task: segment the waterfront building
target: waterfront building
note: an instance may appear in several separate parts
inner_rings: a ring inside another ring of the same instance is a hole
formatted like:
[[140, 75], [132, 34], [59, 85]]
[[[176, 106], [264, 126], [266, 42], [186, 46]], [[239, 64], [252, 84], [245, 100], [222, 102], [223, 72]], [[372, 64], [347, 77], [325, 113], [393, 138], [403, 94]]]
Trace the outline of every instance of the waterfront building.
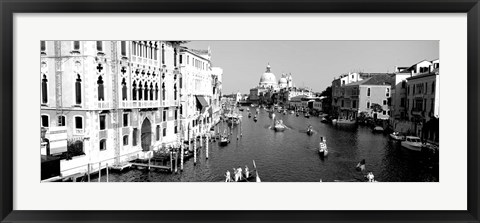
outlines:
[[[195, 83], [196, 74], [187, 72], [183, 77], [179, 69], [182, 62], [180, 58], [181, 42], [173, 41], [41, 41], [41, 127], [45, 132], [42, 141], [49, 141], [51, 146], [58, 137], [58, 129], [65, 132], [68, 151], [61, 150], [68, 159], [62, 159], [60, 165], [62, 176], [85, 172], [88, 164], [102, 161], [103, 165], [120, 166], [133, 158], [149, 156], [152, 150], [156, 150], [169, 146], [177, 146], [180, 135], [179, 127], [182, 108], [191, 105], [180, 100], [180, 94], [188, 84]], [[212, 88], [212, 78], [222, 76], [218, 71], [216, 75], [209, 74], [208, 85], [202, 82], [202, 93], [212, 95], [212, 89], [216, 90], [216, 95], [220, 94], [218, 84]], [[53, 153], [42, 152], [46, 155], [56, 155]], [[81, 166], [81, 168], [70, 169], [74, 166]], [[98, 170], [98, 166], [90, 170]]]
[[332, 108], [334, 115], [348, 119], [355, 119], [360, 116], [367, 117], [371, 117], [377, 119], [387, 120], [390, 115], [389, 104], [391, 93], [391, 84], [393, 81], [393, 74], [383, 73], [350, 73], [347, 75], [343, 75], [336, 79], [332, 83]]
[[212, 97], [212, 105], [211, 103], [213, 115], [212, 116], [212, 121], [214, 124], [219, 122], [222, 114], [222, 105], [221, 101], [222, 93], [222, 85], [223, 69], [219, 67], [211, 67], [212, 77], [213, 92]]
[[341, 106], [341, 100], [344, 96], [345, 92], [344, 86], [351, 83], [355, 82], [360, 81], [371, 76], [372, 76], [372, 74], [362, 73], [358, 73], [354, 72], [354, 73], [343, 74], [333, 80], [331, 85], [332, 91], [332, 115], [337, 116], [339, 115], [339, 113]]
[[250, 90], [249, 99], [250, 102], [256, 104], [272, 104], [274, 99], [272, 97], [275, 92], [278, 91], [278, 84], [275, 77], [274, 73], [271, 72], [271, 68], [269, 64], [268, 64], [266, 68], [266, 70], [261, 76], [258, 85]]
[[[221, 76], [224, 72], [219, 68], [214, 68], [212, 73], [211, 60], [211, 49], [201, 50], [190, 49], [183, 47], [180, 52], [181, 62], [181, 72], [185, 82], [185, 88], [182, 88], [182, 107], [185, 108], [182, 112], [182, 135], [184, 139], [208, 132], [214, 123], [219, 121], [221, 104], [220, 100], [221, 94]], [[214, 109], [216, 110], [214, 117]]]
[[431, 61], [423, 60], [409, 67], [400, 67], [395, 74], [395, 83], [392, 87], [392, 101], [391, 108], [393, 116], [390, 119], [390, 126], [393, 130], [423, 137], [433, 141], [438, 141], [438, 109], [439, 105], [438, 90], [438, 83], [439, 59]]
[[428, 70], [423, 70], [424, 72], [414, 76], [407, 78], [407, 115], [408, 119], [414, 126], [413, 133], [425, 139], [437, 142], [439, 141], [439, 60], [431, 61], [431, 64], [428, 68]]

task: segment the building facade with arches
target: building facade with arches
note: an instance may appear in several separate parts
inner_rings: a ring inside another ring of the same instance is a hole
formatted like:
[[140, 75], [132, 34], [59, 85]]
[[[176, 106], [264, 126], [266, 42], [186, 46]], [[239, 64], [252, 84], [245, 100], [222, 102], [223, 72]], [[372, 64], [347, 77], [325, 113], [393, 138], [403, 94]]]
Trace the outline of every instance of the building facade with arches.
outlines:
[[[130, 154], [144, 153], [164, 147], [178, 145], [181, 134], [181, 118], [189, 104], [181, 104], [182, 92], [186, 91], [187, 84], [191, 84], [204, 95], [212, 94], [213, 89], [212, 84], [216, 86], [216, 95], [222, 94], [217, 82], [213, 82], [209, 63], [204, 73], [211, 75], [201, 83], [195, 80], [201, 78], [196, 74], [187, 71], [182, 75], [181, 66], [182, 62], [181, 51], [186, 48], [179, 46], [184, 42], [176, 41], [41, 41], [40, 77], [41, 87], [40, 97], [41, 101], [41, 127], [47, 131], [43, 137], [47, 139], [53, 137], [50, 129], [65, 128], [67, 133], [68, 149], [73, 145], [77, 148], [82, 144], [83, 151], [75, 155], [74, 159], [84, 159], [83, 163], [106, 160], [113, 165], [127, 161]], [[215, 80], [221, 79], [221, 72]], [[200, 83], [202, 88], [196, 85]]]

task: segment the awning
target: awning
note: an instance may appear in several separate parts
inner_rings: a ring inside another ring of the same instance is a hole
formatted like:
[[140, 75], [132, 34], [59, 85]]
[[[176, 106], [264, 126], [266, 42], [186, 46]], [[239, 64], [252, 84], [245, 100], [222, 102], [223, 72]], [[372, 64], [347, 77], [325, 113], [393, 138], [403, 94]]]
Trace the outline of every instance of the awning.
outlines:
[[198, 101], [197, 105], [198, 107], [198, 103], [201, 107], [199, 108], [202, 109], [208, 107], [209, 105], [207, 101], [204, 96], [202, 96], [196, 95], [197, 103]]

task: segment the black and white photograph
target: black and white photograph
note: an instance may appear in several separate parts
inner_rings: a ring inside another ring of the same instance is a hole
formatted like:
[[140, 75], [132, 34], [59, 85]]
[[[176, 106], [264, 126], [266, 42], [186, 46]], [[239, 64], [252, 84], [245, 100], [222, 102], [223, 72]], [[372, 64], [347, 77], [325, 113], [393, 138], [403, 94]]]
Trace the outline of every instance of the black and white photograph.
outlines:
[[440, 60], [438, 40], [45, 40], [40, 42], [40, 135], [41, 183], [79, 182], [211, 182], [219, 183], [256, 182], [377, 182], [440, 182], [439, 173]]

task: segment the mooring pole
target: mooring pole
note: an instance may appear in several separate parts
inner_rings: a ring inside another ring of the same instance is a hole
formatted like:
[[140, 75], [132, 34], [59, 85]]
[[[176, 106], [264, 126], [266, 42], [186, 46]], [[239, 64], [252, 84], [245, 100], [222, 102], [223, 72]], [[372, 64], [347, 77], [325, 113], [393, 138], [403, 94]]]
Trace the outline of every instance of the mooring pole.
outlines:
[[170, 171], [173, 172], [173, 150], [171, 150], [170, 153]]
[[181, 161], [180, 159], [181, 165], [180, 163], [181, 167], [181, 171], [183, 171], [184, 154], [184, 144], [182, 139], [181, 141], [181, 146], [180, 144], [181, 150], [181, 156], [180, 154]]
[[87, 168], [88, 168], [87, 172], [88, 176], [88, 182], [90, 182], [90, 163], [88, 163]]
[[174, 168], [175, 166], [175, 173], [179, 172], [178, 171], [178, 149], [177, 147], [175, 154], [175, 160], [174, 158], [175, 163]]
[[106, 182], [109, 182], [109, 172], [108, 161], [106, 164]]
[[101, 182], [101, 162], [99, 162], [99, 163], [98, 167], [99, 165], [98, 176], [98, 182]]
[[150, 170], [151, 160], [150, 156], [148, 159], [148, 170]]
[[207, 134], [206, 139], [205, 145], [206, 147], [206, 159], [208, 159], [209, 152], [208, 149], [208, 143], [209, 145], [208, 136]]
[[196, 145], [196, 135], [194, 132], [193, 139], [194, 137], [193, 145], [194, 161], [194, 165], [196, 165], [197, 156]]

